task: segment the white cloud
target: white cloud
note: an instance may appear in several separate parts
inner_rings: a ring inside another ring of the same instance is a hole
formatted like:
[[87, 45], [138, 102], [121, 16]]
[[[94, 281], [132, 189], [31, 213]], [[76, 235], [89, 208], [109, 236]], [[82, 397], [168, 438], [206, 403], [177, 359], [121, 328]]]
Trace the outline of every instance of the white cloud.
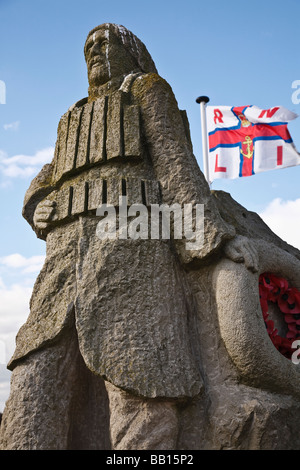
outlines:
[[54, 147], [49, 147], [38, 151], [32, 156], [20, 154], [12, 157], [8, 157], [4, 151], [0, 149], [0, 170], [5, 177], [13, 178], [17, 178], [19, 177], [24, 178], [31, 177], [36, 174], [43, 165], [47, 163], [51, 162], [54, 154]]
[[38, 170], [38, 168], [34, 167], [29, 167], [23, 168], [17, 165], [10, 165], [7, 167], [2, 169], [2, 172], [6, 177], [15, 178], [19, 177], [24, 178], [30, 177], [36, 174]]
[[3, 128], [7, 131], [8, 130], [17, 131], [19, 129], [20, 121], [16, 121], [8, 124], [4, 124]]
[[13, 164], [27, 165], [34, 166], [44, 164], [50, 161], [48, 160], [53, 157], [53, 153], [54, 151], [53, 147], [49, 147], [36, 152], [37, 153], [33, 156], [29, 156], [23, 155], [24, 154], [14, 156], [9, 158], [3, 159], [2, 163], [10, 165]]
[[16, 335], [21, 326], [25, 323], [29, 313], [29, 304], [32, 291], [32, 287], [20, 284], [16, 284], [9, 287], [5, 286], [1, 279], [0, 286], [0, 296], [1, 300], [0, 305], [0, 412], [2, 412], [4, 407], [5, 402], [8, 398], [10, 389], [9, 385], [10, 373], [6, 369], [7, 364], [14, 352]]
[[15, 338], [19, 329], [25, 322], [29, 314], [29, 304], [35, 278], [33, 273], [37, 274], [40, 270], [44, 262], [45, 256], [32, 256], [27, 258], [19, 253], [15, 253], [0, 258], [0, 295], [0, 393], [0, 412], [2, 412], [6, 401], [9, 395], [9, 382], [10, 374], [6, 369], [6, 365], [13, 354], [15, 347]]
[[[28, 273], [37, 272], [41, 269], [44, 262], [45, 256], [34, 256], [27, 258], [18, 253], [16, 253], [0, 258], [0, 264], [9, 268], [15, 268], [19, 269], [22, 268], [22, 273]], [[1, 288], [1, 283], [0, 286]]]
[[9, 394], [10, 386], [10, 372], [4, 368], [6, 367], [0, 365], [0, 412], [3, 412], [4, 406]]
[[[5, 285], [1, 287], [0, 292], [1, 301], [0, 308], [0, 338], [3, 342], [12, 337], [14, 338], [18, 330], [27, 318], [29, 311], [29, 302], [32, 291], [32, 285], [31, 287], [20, 284], [16, 284], [9, 287], [5, 286]], [[7, 344], [9, 350], [11, 343]]]
[[296, 248], [300, 249], [300, 199], [284, 201], [282, 198], [276, 198], [259, 214], [264, 221], [273, 231], [285, 241]]
[[29, 302], [34, 282], [36, 276], [32, 276], [33, 273], [37, 274], [41, 269], [44, 262], [45, 256], [34, 256], [27, 258], [17, 253], [0, 258], [0, 273], [2, 277], [0, 277], [0, 340], [4, 340], [15, 336], [19, 328], [29, 314]]

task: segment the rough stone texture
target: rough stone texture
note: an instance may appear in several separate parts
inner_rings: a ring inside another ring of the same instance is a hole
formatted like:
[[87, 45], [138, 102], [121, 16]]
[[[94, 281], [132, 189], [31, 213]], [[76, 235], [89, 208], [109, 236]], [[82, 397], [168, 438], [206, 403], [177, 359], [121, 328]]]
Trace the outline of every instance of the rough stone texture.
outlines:
[[11, 393], [4, 412], [3, 416], [1, 441], [2, 447], [6, 450], [98, 450], [110, 448], [108, 400], [103, 380], [98, 376], [93, 375], [86, 367], [79, 352], [78, 343], [74, 327], [70, 327], [65, 332], [64, 336], [54, 342], [51, 346], [42, 348], [36, 353], [32, 354], [14, 369], [11, 385]]
[[179, 416], [175, 400], [149, 399], [141, 398], [132, 394], [122, 391], [108, 382], [106, 386], [109, 396], [110, 418], [110, 432], [113, 449], [120, 450], [124, 449], [131, 450], [137, 449], [142, 450], [165, 450], [177, 448], [177, 443], [179, 427]]
[[[18, 359], [26, 356], [31, 352], [50, 343], [72, 322], [74, 317], [73, 311], [73, 305], [76, 289], [76, 265], [77, 239], [76, 234], [77, 224], [73, 222], [69, 226], [68, 232], [62, 228], [58, 228], [50, 233], [47, 238], [47, 256], [43, 267], [35, 283], [30, 304], [30, 314], [25, 325], [19, 330], [17, 337], [17, 346], [13, 357], [9, 363], [9, 368], [13, 369]], [[58, 260], [63, 260], [62, 264]]]
[[259, 215], [253, 212], [249, 211], [232, 198], [230, 194], [223, 191], [212, 191], [212, 195], [216, 203], [222, 218], [235, 228], [236, 234], [246, 237], [250, 239], [263, 240], [278, 247], [294, 256], [296, 258], [300, 260], [300, 251], [287, 243], [275, 234], [264, 222]]
[[211, 198], [209, 188], [201, 172], [193, 155], [189, 135], [186, 131], [186, 121], [178, 109], [176, 100], [169, 84], [156, 74], [145, 74], [137, 78], [132, 86], [133, 101], [141, 105], [141, 117], [146, 138], [151, 144], [151, 158], [155, 174], [160, 183], [163, 203], [171, 205], [177, 203], [182, 204], [187, 203], [198, 204], [204, 204], [205, 212], [205, 222], [204, 243], [202, 249], [195, 252], [185, 250], [185, 244], [175, 241], [177, 249], [183, 263], [189, 263], [193, 261], [201, 260], [210, 255], [222, 245], [224, 241], [233, 237], [235, 232], [232, 226], [228, 224], [220, 217], [213, 198]]
[[122, 388], [146, 397], [180, 397], [197, 395], [201, 391], [202, 381], [195, 360], [189, 337], [189, 326], [195, 313], [183, 271], [178, 264], [168, 241], [154, 240], [132, 240], [100, 241], [95, 235], [97, 219], [81, 219], [81, 232], [79, 247], [77, 271], [76, 322], [81, 352], [88, 367], [93, 371], [102, 375], [109, 381]]
[[[47, 259], [34, 287], [29, 318], [18, 333], [15, 352], [8, 366], [12, 371], [11, 394], [5, 408], [0, 431], [1, 449], [245, 449], [299, 449], [300, 369], [276, 350], [268, 337], [259, 303], [258, 276], [267, 270], [287, 278], [293, 286], [300, 288], [300, 252], [274, 235], [257, 215], [248, 211], [223, 192], [211, 192], [194, 158], [186, 113], [179, 110], [171, 87], [158, 75], [151, 57], [140, 40], [122, 26], [105, 24], [94, 29], [88, 36], [85, 48], [89, 82], [89, 96], [72, 105], [60, 120], [54, 159], [33, 181], [25, 196], [23, 214], [38, 236], [47, 242]], [[96, 209], [102, 203], [119, 205], [119, 196], [126, 195], [128, 204], [205, 204], [204, 244], [199, 250], [187, 251], [184, 240], [98, 240]]]
[[[278, 392], [283, 392], [300, 397], [300, 368], [277, 352], [268, 336], [260, 310], [259, 296], [257, 287], [259, 274], [265, 272], [277, 273], [294, 281], [292, 285], [299, 288], [300, 284], [300, 265], [294, 258], [276, 247], [267, 244], [260, 241], [256, 246], [259, 257], [259, 269], [258, 273], [251, 273], [243, 264], [238, 265], [229, 260], [224, 260], [216, 267], [213, 280], [213, 286], [216, 296], [220, 333], [228, 352], [238, 369], [241, 377], [248, 384]], [[251, 343], [248, 336], [251, 331]], [[232, 286], [229, 292], [228, 285]]]

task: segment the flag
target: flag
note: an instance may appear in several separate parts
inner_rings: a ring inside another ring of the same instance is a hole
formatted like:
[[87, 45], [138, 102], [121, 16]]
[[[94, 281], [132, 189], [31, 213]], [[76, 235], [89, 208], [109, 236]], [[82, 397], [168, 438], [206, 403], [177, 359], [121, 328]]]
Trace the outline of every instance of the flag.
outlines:
[[296, 114], [281, 106], [277, 106], [266, 110], [261, 109], [255, 106], [242, 106], [238, 107], [222, 106], [206, 106], [209, 157], [209, 178], [210, 182], [217, 178], [235, 178], [249, 176], [265, 171], [293, 166], [300, 164], [300, 155], [296, 149], [287, 126], [290, 121], [298, 117]]

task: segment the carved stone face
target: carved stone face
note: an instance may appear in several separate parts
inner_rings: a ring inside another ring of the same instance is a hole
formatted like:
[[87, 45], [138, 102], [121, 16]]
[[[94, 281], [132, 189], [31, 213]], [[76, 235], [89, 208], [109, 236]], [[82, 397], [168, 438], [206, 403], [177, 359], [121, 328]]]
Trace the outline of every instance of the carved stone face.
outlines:
[[87, 64], [89, 85], [93, 87], [102, 85], [114, 78], [125, 74], [137, 69], [137, 64], [132, 56], [128, 52], [118, 37], [110, 30], [109, 26], [103, 26], [88, 36], [85, 48], [85, 56]]

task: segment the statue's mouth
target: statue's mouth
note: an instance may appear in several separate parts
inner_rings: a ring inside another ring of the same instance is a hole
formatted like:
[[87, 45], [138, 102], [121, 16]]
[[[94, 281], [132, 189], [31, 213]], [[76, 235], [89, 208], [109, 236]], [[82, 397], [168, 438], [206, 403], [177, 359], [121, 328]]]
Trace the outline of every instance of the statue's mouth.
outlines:
[[100, 55], [98, 55], [94, 56], [94, 57], [90, 59], [89, 63], [89, 67], [91, 68], [95, 67], [93, 66], [101, 65], [101, 60], [99, 56]]

